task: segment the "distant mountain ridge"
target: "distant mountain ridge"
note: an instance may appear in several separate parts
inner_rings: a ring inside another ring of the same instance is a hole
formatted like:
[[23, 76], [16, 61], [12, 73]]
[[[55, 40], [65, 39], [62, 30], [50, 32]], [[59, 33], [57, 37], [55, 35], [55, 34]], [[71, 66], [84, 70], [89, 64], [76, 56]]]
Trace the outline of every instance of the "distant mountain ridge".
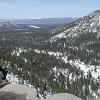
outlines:
[[36, 19], [4, 19], [6, 18], [2, 19], [4, 18], [0, 19], [0, 22], [4, 22], [8, 21], [13, 22], [17, 24], [26, 24], [39, 25], [59, 25], [68, 24], [76, 19], [77, 18], [67, 17], [60, 17], [62, 18], [58, 17], [60, 18], [50, 18]]
[[67, 17], [63, 17], [61, 18], [51, 18], [37, 19], [22, 19], [14, 20], [15, 23], [20, 24], [36, 24], [49, 25], [59, 25], [68, 24], [74, 20], [75, 20], [75, 18]]
[[0, 29], [14, 29], [18, 28], [18, 25], [14, 23], [7, 21], [5, 22], [0, 22]]

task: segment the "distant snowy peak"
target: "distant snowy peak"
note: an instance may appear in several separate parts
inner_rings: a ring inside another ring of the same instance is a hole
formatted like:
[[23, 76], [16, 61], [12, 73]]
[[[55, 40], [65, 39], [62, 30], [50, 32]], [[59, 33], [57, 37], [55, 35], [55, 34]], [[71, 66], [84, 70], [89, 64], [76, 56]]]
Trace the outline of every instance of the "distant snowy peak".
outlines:
[[100, 10], [98, 10], [88, 15], [78, 19], [71, 23], [72, 24], [67, 25], [65, 30], [57, 35], [55, 35], [54, 38], [53, 36], [51, 40], [56, 40], [58, 38], [62, 38], [73, 37], [77, 37], [83, 33], [91, 33], [89, 32], [94, 33], [100, 33]]

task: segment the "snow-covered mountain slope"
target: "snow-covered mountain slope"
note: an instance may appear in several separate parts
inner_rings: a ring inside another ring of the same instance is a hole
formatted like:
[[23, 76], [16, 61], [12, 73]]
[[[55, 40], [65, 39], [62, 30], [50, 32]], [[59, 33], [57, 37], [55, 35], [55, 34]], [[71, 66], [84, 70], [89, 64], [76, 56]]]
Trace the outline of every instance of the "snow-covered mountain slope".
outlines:
[[90, 33], [90, 32], [94, 33], [98, 33], [99, 35], [100, 31], [100, 10], [98, 10], [88, 15], [78, 19], [67, 26], [66, 25], [65, 30], [58, 34], [54, 36], [49, 40], [54, 41], [60, 38], [74, 37], [78, 37], [80, 35], [84, 33]]

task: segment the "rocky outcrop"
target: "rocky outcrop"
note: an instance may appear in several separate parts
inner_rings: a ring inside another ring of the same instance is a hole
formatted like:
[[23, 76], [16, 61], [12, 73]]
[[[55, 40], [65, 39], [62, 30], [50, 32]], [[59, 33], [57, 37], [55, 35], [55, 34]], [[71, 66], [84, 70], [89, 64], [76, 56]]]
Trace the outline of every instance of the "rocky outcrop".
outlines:
[[[15, 84], [9, 84], [7, 85], [1, 89], [0, 90], [0, 100], [38, 100], [37, 95], [36, 89], [35, 91], [33, 88], [23, 85]], [[65, 93], [58, 93], [60, 94], [56, 94], [52, 95], [47, 99], [45, 100], [83, 100], [71, 94]]]
[[0, 65], [0, 79], [5, 80], [6, 78], [7, 72], [9, 72], [5, 69], [7, 68], [2, 68]]
[[83, 100], [71, 94], [65, 93], [58, 93], [60, 94], [55, 94], [50, 96], [47, 100]]
[[[14, 84], [11, 84], [7, 85], [0, 90], [0, 95], [1, 93], [4, 94], [4, 98], [8, 97], [11, 98], [9, 97], [14, 98], [12, 99], [8, 99], [11, 100], [37, 100], [37, 94], [35, 90], [30, 87], [24, 85]], [[9, 100], [7, 99], [2, 99], [3, 97], [1, 94], [0, 98], [1, 96], [0, 100]], [[9, 95], [10, 93], [10, 96]]]

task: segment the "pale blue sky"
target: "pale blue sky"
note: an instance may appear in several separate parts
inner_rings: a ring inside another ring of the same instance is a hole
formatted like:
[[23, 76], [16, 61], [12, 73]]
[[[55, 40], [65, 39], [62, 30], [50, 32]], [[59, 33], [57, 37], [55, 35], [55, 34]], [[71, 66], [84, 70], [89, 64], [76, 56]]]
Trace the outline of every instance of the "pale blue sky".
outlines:
[[56, 17], [80, 17], [85, 15], [93, 11], [98, 10], [100, 9], [100, 0], [0, 0], [0, 17], [15, 18], [39, 18]]

